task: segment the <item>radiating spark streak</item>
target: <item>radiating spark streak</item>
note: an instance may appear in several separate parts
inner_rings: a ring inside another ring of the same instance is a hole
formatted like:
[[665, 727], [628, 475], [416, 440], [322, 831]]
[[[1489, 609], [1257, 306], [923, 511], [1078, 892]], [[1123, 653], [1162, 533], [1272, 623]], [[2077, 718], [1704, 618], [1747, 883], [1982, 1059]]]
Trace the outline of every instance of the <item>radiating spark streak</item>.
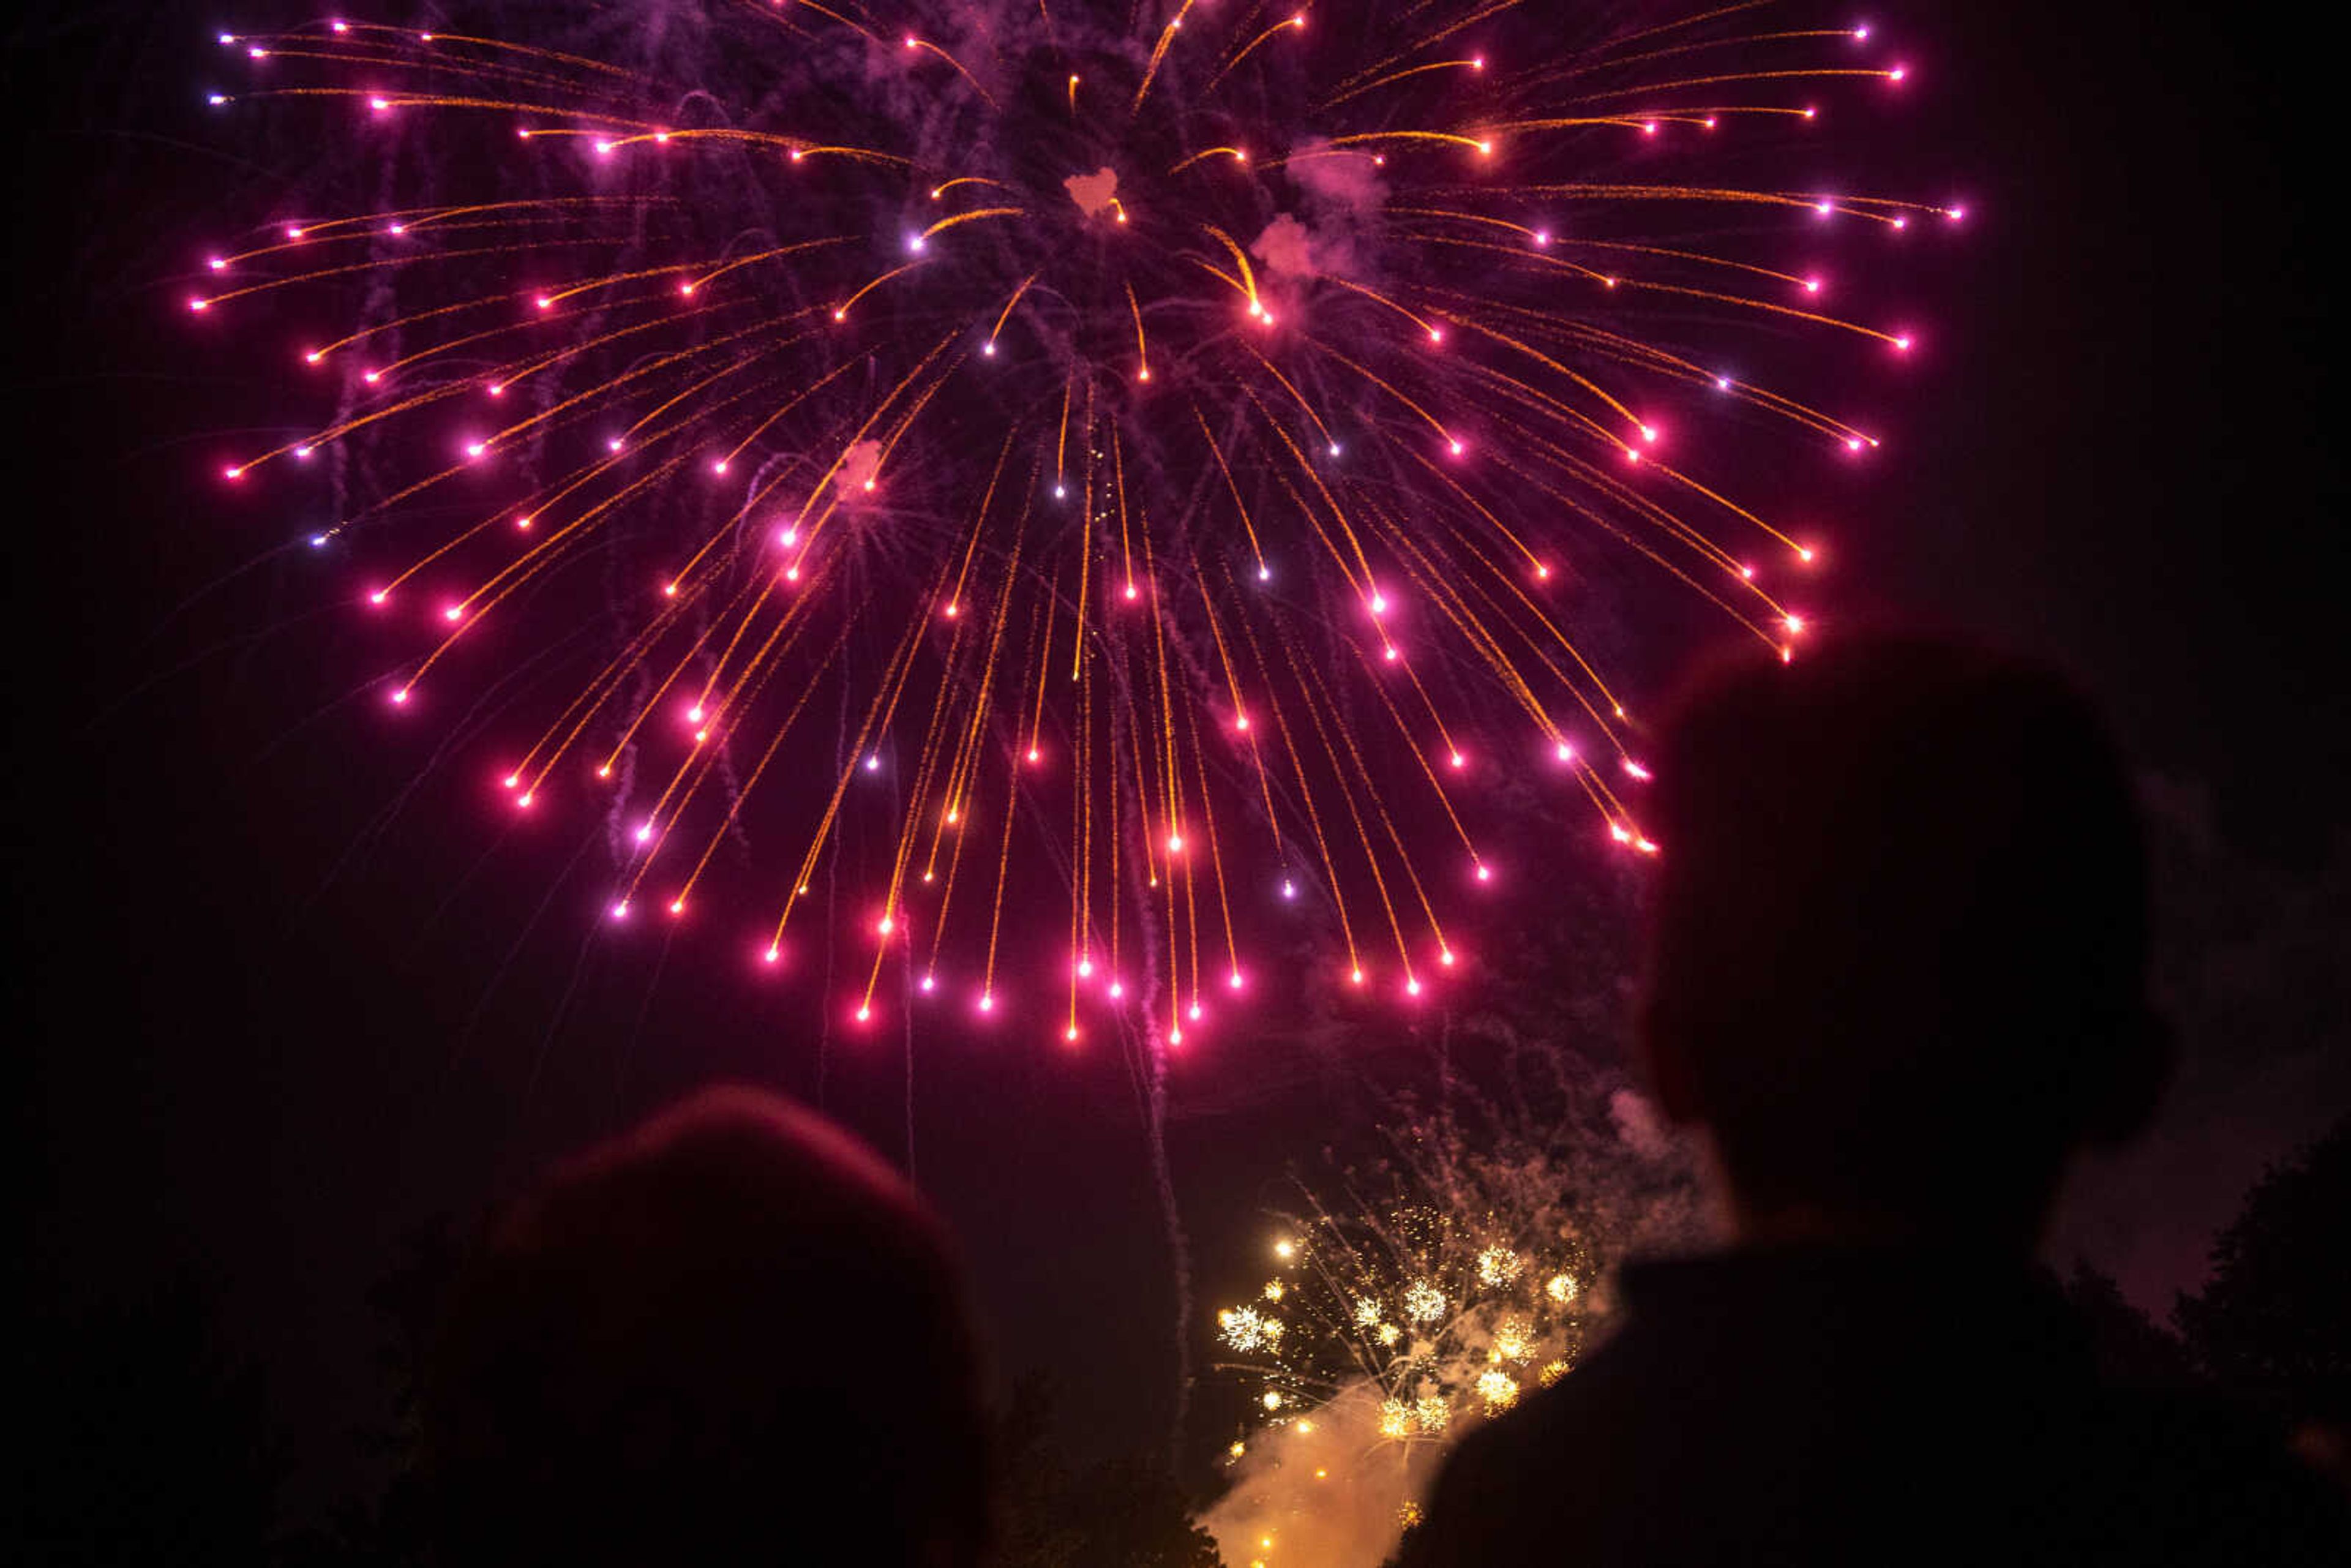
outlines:
[[1332, 518], [1345, 538], [1353, 559], [1342, 554], [1322, 526], [1321, 520], [1283, 477], [1284, 492], [1291, 496], [1352, 590], [1361, 594], [1367, 588], [1374, 574], [1368, 559], [1348, 521], [1346, 512], [1322, 476], [1285, 431], [1272, 422], [1264, 406], [1252, 392], [1248, 401], [1266, 421], [1270, 433], [1331, 513]]
[[[1036, 280], [1038, 274], [1031, 272], [1014, 290], [996, 319], [989, 332], [987, 341], [992, 345], [1001, 334], [1006, 322], [1022, 298]], [[1064, 422], [1066, 419], [1066, 399], [1064, 404]]]
[[[783, 858], [769, 960], [823, 864], [872, 873], [855, 907], [877, 941], [855, 1008], [868, 1020], [889, 963], [925, 990], [977, 980], [980, 1011], [1028, 965], [1042, 876], [1069, 882], [1067, 1040], [1094, 998], [1171, 1048], [1242, 977], [1261, 891], [1295, 900], [1364, 982], [1365, 917], [1385, 922], [1414, 996], [1456, 906], [1431, 855], [1479, 857], [1502, 801], [1458, 784], [1539, 743], [1614, 842], [1645, 854], [1622, 685], [1592, 631], [1598, 591], [1633, 632], [1653, 619], [1618, 565], [1791, 653], [1812, 612], [1792, 578], [1819, 543], [1724, 477], [1746, 450], [1705, 439], [1724, 413], [1840, 463], [1877, 444], [1786, 352], [1750, 365], [1738, 333], [1907, 351], [1915, 329], [1823, 309], [1815, 258], [1885, 298], [1847, 248], [1878, 230], [1961, 221], [1965, 208], [1719, 172], [1749, 130], [1899, 78], [1903, 68], [1847, 53], [1865, 29], [1773, 26], [1754, 0], [1560, 48], [1545, 28], [1484, 30], [1517, 0], [1383, 0], [1306, 47], [1304, 11], [1188, 1], [1130, 16], [1122, 49], [1087, 48], [1089, 98], [1048, 4], [1014, 34], [964, 30], [947, 48], [844, 2], [724, 9], [633, 69], [532, 45], [331, 20], [228, 43], [256, 62], [256, 99], [328, 128], [351, 111], [380, 205], [298, 193], [289, 210], [200, 259], [190, 325], [210, 334], [344, 301], [353, 312], [302, 343], [303, 396], [340, 398], [221, 465], [231, 482], [314, 483], [329, 452], [338, 499], [307, 538], [367, 570], [356, 600], [402, 625], [420, 600], [434, 631], [403, 653], [389, 696], [598, 638], [529, 720], [500, 781], [523, 808], [578, 763], [630, 789], [613, 914], [657, 893], [674, 913], [736, 877], [721, 841]], [[1658, 137], [1655, 177], [1594, 180], [1632, 137]], [[994, 833], [994, 882], [958, 893], [964, 848]], [[832, 779], [807, 727], [833, 694], [841, 705]], [[1009, 858], [1017, 821], [1051, 817], [1036, 865]], [[489, 200], [420, 201], [462, 172]]]
[[1222, 446], [1209, 429], [1205, 416], [1195, 402], [1192, 412], [1204, 438], [1204, 444], [1213, 458], [1234, 503], [1256, 565], [1262, 570], [1265, 565], [1263, 551], [1247, 506], [1223, 452]]
[[[886, 725], [912, 666], [912, 654], [919, 643], [921, 624], [911, 624], [893, 658], [880, 693], [861, 723], [855, 743], [849, 750], [849, 760], [841, 769], [809, 848], [803, 857], [771, 936], [770, 946], [779, 945], [792, 911], [804, 891], [851, 782], [855, 779], [872, 737]], [[871, 984], [865, 999], [870, 1006]]]
[[[1307, 672], [1324, 707], [1332, 716], [1332, 730], [1339, 736], [1362, 783], [1362, 788], [1385, 831], [1399, 865], [1440, 948], [1446, 945], [1443, 928], [1418, 876], [1407, 844], [1397, 829], [1375, 781], [1375, 776], [1366, 763], [1352, 729], [1343, 722], [1334, 698], [1321, 673], [1307, 665]], [[1413, 974], [1408, 946], [1405, 943], [1399, 924], [1396, 932], [1408, 983]], [[1357, 648], [1358, 658], [1369, 670], [1369, 662]], [[1371, 684], [1378, 690], [1376, 677]], [[1445, 809], [1451, 815], [1449, 800]]]
[[[1478, 857], [1475, 844], [1461, 820], [1437, 770], [1431, 765], [1384, 684], [1379, 679], [1380, 670], [1360, 648], [1354, 651], [1371, 686], [1410, 749], [1453, 830], [1474, 862]], [[1448, 753], [1458, 755], [1451, 738], [1410, 661], [1403, 664], [1437, 729]], [[1424, 894], [1421, 900], [1433, 929], [1438, 926], [1438, 922]], [[1388, 823], [1391, 835], [1395, 835], [1393, 821]], [[1411, 863], [1408, 854], [1404, 861], [1408, 868]]]
[[759, 264], [839, 245], [852, 243], [857, 236], [833, 235], [758, 251], [725, 263], [693, 278], [684, 287], [685, 293], [696, 293], [731, 273]]
[[[1274, 807], [1272, 792], [1254, 726], [1244, 716], [1236, 722], [1245, 725], [1251, 768], [1258, 784], [1260, 803], [1264, 809], [1263, 821], [1270, 834], [1276, 864], [1286, 863], [1287, 857], [1280, 827], [1280, 814]], [[1233, 672], [1223, 632], [1207, 595], [1204, 579], [1200, 589], [1206, 614], [1227, 669], [1229, 688], [1238, 695], [1239, 681]], [[1225, 579], [1228, 592], [1238, 590], [1229, 574]]]
[[921, 261], [906, 263], [882, 274], [864, 284], [833, 309], [832, 316], [836, 322], [844, 321], [850, 310], [869, 293], [884, 284], [921, 266]]
[[1228, 75], [1261, 45], [1280, 34], [1305, 29], [1309, 8], [1302, 8], [1290, 16], [1277, 22], [1257, 33], [1231, 55], [1208, 83], [1203, 94], [1213, 92]]
[[769, 429], [853, 368], [855, 361], [847, 361], [819, 378], [805, 389], [781, 403], [733, 444], [719, 461], [722, 468], [747, 452], [768, 433]]
[[1044, 706], [1049, 686], [1048, 675], [1050, 666], [1054, 622], [1052, 598], [1040, 600], [1037, 617], [1042, 627], [1042, 647], [1033, 664], [1033, 691], [1025, 756], [1031, 763], [1040, 760]]
[[1343, 79], [1339, 85], [1343, 89], [1356, 81], [1392, 68], [1397, 61], [1410, 57], [1422, 50], [1434, 47], [1488, 17], [1516, 7], [1520, 0], [1488, 0], [1487, 4], [1476, 6], [1391, 54], [1374, 61]]
[[1168, 173], [1172, 176], [1211, 157], [1223, 156], [1231, 158], [1238, 163], [1246, 164], [1249, 159], [1246, 150], [1236, 145], [1217, 145], [1200, 150], [1187, 156], [1170, 167]]
[[[204, 296], [204, 307], [209, 309], [257, 295], [330, 279], [382, 272], [414, 270], [427, 263], [470, 260], [509, 254], [517, 247], [504, 245], [465, 247], [452, 250], [421, 250], [413, 254], [319, 268], [260, 281]], [[593, 245], [594, 240], [539, 240], [532, 248]]]
[[1753, 34], [1738, 34], [1622, 56], [1577, 67], [1564, 68], [1543, 73], [1547, 79], [1569, 79], [1573, 77], [1629, 67], [1699, 50], [1751, 47], [1758, 45], [1814, 39], [1844, 39], [1852, 37], [1851, 28], [1812, 28], [1808, 29], [1782, 29]]
[[813, 0], [789, 0], [794, 7], [813, 11], [877, 44], [881, 42], [879, 36], [870, 29], [849, 17]]
[[1411, 973], [1410, 954], [1381, 862], [1355, 799], [1358, 788], [1369, 789], [1369, 779], [1359, 775], [1352, 781], [1326, 727], [1316, 696], [1318, 690], [1286, 637], [1280, 644], [1300, 690], [1301, 706], [1313, 728], [1337, 786], [1337, 792], [1356, 831], [1357, 840], [1406, 975]]
[[[478, 601], [486, 610], [502, 601], [529, 570], [528, 563], [546, 559], [563, 547], [571, 536], [590, 527], [600, 517], [667, 477], [672, 469], [655, 469], [594, 509], [538, 541], [522, 559], [503, 570], [459, 606], [466, 610]], [[409, 685], [418, 682], [455, 644], [460, 633], [452, 632], [440, 643], [409, 677]]]
[[982, 992], [984, 999], [993, 996], [997, 961], [1013, 828], [1018, 819], [1017, 806], [1019, 788], [1018, 757], [1014, 756], [1008, 764], [1003, 823], [995, 887], [990, 906], [989, 933], [983, 972]]
[[[813, 681], [803, 686], [739, 788], [733, 791], [726, 810], [708, 835], [707, 841], [680, 885], [679, 900], [689, 897], [720, 843], [737, 821], [745, 802], [753, 798], [758, 784], [816, 690]], [[850, 638], [851, 627], [844, 624], [820, 667], [828, 667], [838, 659]], [[762, 648], [762, 656], [751, 662], [750, 668], [763, 672], [760, 679], [765, 680], [778, 667], [780, 660], [769, 662], [765, 656], [768, 649]], [[776, 634], [779, 636], [788, 622], [778, 622]], [[650, 855], [641, 865], [640, 876], [651, 862]]]
[[1318, 854], [1352, 968], [1359, 970], [1361, 961], [1344, 897], [1316, 803], [1316, 796], [1305, 777], [1302, 754], [1296, 745], [1253, 626], [1245, 621], [1240, 623], [1263, 678], [1267, 704], [1281, 742], [1281, 749], [1290, 764]]
[[898, 398], [924, 374], [954, 339], [942, 338], [873, 407], [824, 471], [794, 520], [796, 528], [807, 523], [809, 509], [818, 495], [830, 495], [832, 485], [850, 457]]
[[[1228, 955], [1228, 974], [1238, 978], [1241, 974], [1238, 940], [1235, 934], [1224, 865], [1222, 843], [1216, 824], [1213, 791], [1208, 781], [1205, 754], [1198, 730], [1196, 711], [1186, 706], [1203, 822], [1217, 893], [1219, 916]], [[1195, 992], [1198, 991], [1196, 950], [1195, 956]]]
[[1315, 427], [1318, 436], [1332, 455], [1336, 455], [1336, 444], [1329, 429], [1312, 405], [1281, 371], [1253, 348], [1248, 350], [1253, 359], [1290, 395]]
[[1426, 424], [1438, 439], [1450, 446], [1455, 444], [1452, 431], [1420, 403], [1402, 392], [1389, 381], [1352, 357], [1341, 352], [1326, 341], [1315, 338], [1314, 345], [1332, 359], [1345, 366], [1384, 392]]
[[1222, 228], [1213, 225], [1206, 225], [1203, 229], [1225, 247], [1234, 260], [1239, 276], [1240, 288], [1249, 301], [1253, 311], [1260, 308], [1256, 279], [1246, 251]]
[[[435, 42], [467, 46], [585, 70], [609, 78], [632, 79], [635, 73], [584, 55], [572, 54], [490, 37], [434, 31]], [[363, 36], [386, 35], [406, 39], [413, 29], [355, 19], [336, 24], [336, 29]]]
[[947, 192], [964, 184], [975, 184], [998, 189], [1018, 189], [1006, 182], [973, 175], [963, 175], [951, 178], [934, 187], [930, 193], [931, 200], [941, 200]]
[[932, 224], [921, 233], [920, 240], [925, 241], [941, 233], [967, 223], [992, 218], [1026, 216], [1026, 209], [1015, 206], [998, 206], [975, 209], [949, 215]]
[[1151, 376], [1147, 346], [1140, 305], [1136, 301], [1131, 282], [1123, 285], [1134, 324], [1138, 368], [1138, 381], [1148, 382]]
[[1159, 35], [1129, 108], [1130, 117], [1138, 111], [1157, 75], [1173, 39], [1192, 8], [1195, 0], [1182, 0], [1175, 16], [1167, 23]]
[[1349, 88], [1318, 105], [1319, 110], [1327, 111], [1353, 99], [1384, 86], [1425, 73], [1454, 69], [1482, 71], [1485, 68], [1484, 57], [1468, 57], [1459, 58], [1427, 62], [1398, 68]]
[[1801, 69], [1728, 73], [1648, 83], [1638, 87], [1607, 90], [1585, 95], [1589, 100], [1660, 94], [1695, 87], [1763, 81], [1833, 79], [1842, 78], [1865, 78], [1897, 81], [1903, 79], [1898, 68], [1813, 68]]
[[1335, 150], [1396, 142], [1429, 142], [1460, 147], [1480, 154], [1490, 152], [1490, 140], [1461, 133], [1416, 130], [1387, 130], [1332, 138], [1328, 146]]
[[929, 52], [945, 60], [985, 102], [995, 108], [996, 102], [967, 68], [951, 53], [928, 40], [909, 35], [904, 41], [905, 48]]

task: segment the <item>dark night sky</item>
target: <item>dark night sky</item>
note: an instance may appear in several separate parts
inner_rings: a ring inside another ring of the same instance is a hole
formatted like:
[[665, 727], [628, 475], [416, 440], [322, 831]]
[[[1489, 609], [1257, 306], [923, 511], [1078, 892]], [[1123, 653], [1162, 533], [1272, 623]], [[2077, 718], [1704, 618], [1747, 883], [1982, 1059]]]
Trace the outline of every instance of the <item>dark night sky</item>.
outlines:
[[[897, 1041], [818, 1049], [804, 1004], [744, 982], [736, 955], [686, 940], [628, 964], [581, 964], [585, 898], [565, 845], [499, 838], [464, 781], [431, 770], [429, 732], [390, 734], [349, 695], [385, 657], [302, 572], [270, 565], [223, 580], [278, 533], [205, 484], [217, 434], [283, 412], [246, 369], [206, 362], [168, 308], [215, 204], [259, 176], [220, 153], [192, 74], [223, 15], [162, 5], [70, 7], [10, 26], [12, 329], [0, 367], [15, 449], [5, 502], [12, 586], [10, 883], [34, 1217], [35, 1273], [69, 1312], [191, 1280], [235, 1346], [266, 1361], [280, 1417], [312, 1449], [306, 1486], [334, 1485], [343, 1432], [371, 1397], [372, 1323], [360, 1298], [420, 1220], [468, 1209], [544, 1160], [713, 1075], [744, 1076], [817, 1095], [895, 1156], [912, 1123], [918, 1177], [967, 1234], [1003, 1364], [1055, 1363], [1076, 1445], [1094, 1452], [1163, 1441], [1174, 1405], [1176, 1301], [1133, 1078], [1115, 1050], [1067, 1060], [1014, 1040], [917, 1040], [912, 1104]], [[2262, 1160], [2341, 1108], [2346, 870], [2342, 443], [2325, 398], [2340, 337], [2317, 229], [2340, 194], [2327, 84], [2291, 33], [2186, 6], [1870, 5], [1918, 68], [1907, 102], [1844, 149], [1857, 183], [1964, 196], [1972, 210], [1964, 242], [1920, 248], [1906, 278], [1935, 328], [1909, 385], [1890, 392], [1876, 476], [1844, 492], [1828, 610], [1961, 625], [2063, 660], [2106, 703], [2210, 874], [2185, 923], [2237, 953], [2156, 1155], [2101, 1176], [2074, 1235], [2095, 1238], [2142, 1296], [2189, 1282], [2206, 1233]], [[1300, 1044], [1228, 1040], [1176, 1078], [1175, 1176], [1203, 1291], [1252, 1264], [1256, 1207], [1290, 1160], [1361, 1118], [1362, 1085]]]

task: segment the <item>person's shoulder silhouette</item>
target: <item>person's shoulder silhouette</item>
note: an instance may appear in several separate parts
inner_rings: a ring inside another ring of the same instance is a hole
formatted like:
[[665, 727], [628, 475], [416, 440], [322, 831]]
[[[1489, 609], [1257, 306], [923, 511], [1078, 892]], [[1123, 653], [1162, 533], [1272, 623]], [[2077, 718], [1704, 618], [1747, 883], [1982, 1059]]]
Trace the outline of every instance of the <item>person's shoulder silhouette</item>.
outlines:
[[2225, 1563], [2351, 1561], [2340, 1500], [2287, 1460], [2278, 1434], [2185, 1396], [2129, 1394], [2100, 1382], [2079, 1321], [2031, 1261], [2064, 1165], [2075, 1151], [2131, 1137], [2150, 1115], [2168, 1066], [2168, 1041], [2147, 1005], [2147, 918], [2143, 846], [2126, 779], [2105, 726], [2066, 683], [2046, 670], [1959, 643], [1857, 636], [1795, 660], [1737, 659], [1706, 672], [1662, 727], [1646, 830], [1660, 846], [1650, 899], [1639, 1051], [1660, 1105], [1702, 1140], [1731, 1246], [1720, 1255], [1628, 1268], [1616, 1333], [1557, 1385], [1468, 1438], [1449, 1460], [1401, 1559], [1414, 1568], [1716, 1562]]
[[987, 1530], [979, 1378], [961, 1286], [942, 1228], [908, 1186], [860, 1145], [820, 1117], [760, 1091], [712, 1089], [556, 1170], [490, 1227], [460, 1283], [424, 1379], [423, 1448], [443, 1563], [852, 1563], [957, 1568], [977, 1561]]

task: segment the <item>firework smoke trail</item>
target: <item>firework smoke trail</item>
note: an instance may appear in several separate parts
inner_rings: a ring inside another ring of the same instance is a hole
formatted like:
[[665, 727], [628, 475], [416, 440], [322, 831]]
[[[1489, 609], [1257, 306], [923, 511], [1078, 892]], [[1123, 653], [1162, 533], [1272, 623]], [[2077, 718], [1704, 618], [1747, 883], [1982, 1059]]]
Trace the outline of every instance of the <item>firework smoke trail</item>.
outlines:
[[1154, 1186], [1168, 1246], [1175, 1300], [1176, 1402], [1168, 1431], [1169, 1464], [1178, 1464], [1192, 1396], [1192, 1318], [1194, 1297], [1189, 1242], [1177, 1197], [1167, 1141], [1170, 1055], [1180, 1043], [1180, 1031], [1161, 1025], [1163, 991], [1172, 993], [1174, 975], [1161, 973], [1156, 959], [1155, 924], [1148, 899], [1135, 899], [1146, 954], [1145, 1008], [1139, 1020], [1145, 1085], [1145, 1135]]
[[[1742, 362], [1796, 340], [1834, 387], [1912, 345], [1907, 329], [1837, 314], [1812, 253], [1959, 219], [1959, 208], [1708, 175], [1719, 150], [1783, 143], [1842, 97], [1897, 91], [1907, 70], [1863, 29], [1760, 3], [1609, 27], [1509, 1], [1292, 10], [1249, 4], [879, 5], [713, 1], [621, 10], [547, 6], [432, 32], [347, 16], [219, 42], [248, 80], [213, 97], [319, 147], [317, 199], [206, 256], [187, 309], [201, 332], [298, 328], [293, 359], [332, 416], [222, 464], [247, 489], [332, 471], [338, 519], [302, 537], [371, 615], [430, 628], [382, 690], [412, 719], [598, 617], [606, 574], [631, 607], [611, 643], [536, 674], [493, 777], [525, 821], [598, 799], [628, 828], [607, 913], [614, 925], [747, 907], [754, 964], [789, 972], [815, 872], [857, 831], [888, 848], [855, 866], [860, 984], [826, 1004], [871, 1025], [885, 959], [979, 1020], [1050, 1015], [1073, 1044], [1088, 1016], [1151, 1007], [1148, 1035], [1177, 1049], [1249, 989], [1251, 935], [1289, 904], [1326, 924], [1350, 984], [1410, 1005], [1454, 965], [1449, 923], [1494, 875], [1481, 781], [1539, 754], [1615, 844], [1644, 852], [1633, 723], [1594, 651], [1609, 593], [1646, 573], [1792, 652], [1805, 622], [1785, 594], [1816, 547], [1736, 500], [1703, 470], [1700, 433], [1731, 415], [1842, 462], [1876, 446], [1865, 430]], [[849, 758], [828, 770], [814, 727], [829, 708], [848, 715]]]

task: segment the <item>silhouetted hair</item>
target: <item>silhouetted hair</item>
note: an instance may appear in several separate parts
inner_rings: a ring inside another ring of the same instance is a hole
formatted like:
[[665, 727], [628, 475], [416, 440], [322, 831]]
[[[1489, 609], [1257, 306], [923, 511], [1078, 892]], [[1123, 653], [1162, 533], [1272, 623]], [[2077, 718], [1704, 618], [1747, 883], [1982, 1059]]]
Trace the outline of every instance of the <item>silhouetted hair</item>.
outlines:
[[490, 1228], [460, 1286], [427, 1373], [423, 1404], [425, 1473], [446, 1563], [852, 1563], [961, 1565], [976, 1560], [986, 1534], [980, 1397], [966, 1307], [942, 1228], [914, 1192], [866, 1149], [820, 1117], [761, 1092], [710, 1090], [557, 1170]]
[[1872, 636], [1823, 643], [1788, 664], [1771, 655], [1723, 664], [1698, 682], [1665, 727], [1655, 768], [1654, 835], [1662, 846], [1654, 893], [1645, 1028], [1687, 1072], [1687, 1112], [1710, 1126], [1732, 1178], [1753, 1196], [1958, 1212], [2045, 1186], [2064, 1150], [2084, 1140], [2128, 1134], [2151, 1106], [2162, 1048], [2146, 1011], [2147, 899], [2141, 830], [2115, 745], [2095, 714], [2065, 681], [2043, 668], [1954, 643]]

